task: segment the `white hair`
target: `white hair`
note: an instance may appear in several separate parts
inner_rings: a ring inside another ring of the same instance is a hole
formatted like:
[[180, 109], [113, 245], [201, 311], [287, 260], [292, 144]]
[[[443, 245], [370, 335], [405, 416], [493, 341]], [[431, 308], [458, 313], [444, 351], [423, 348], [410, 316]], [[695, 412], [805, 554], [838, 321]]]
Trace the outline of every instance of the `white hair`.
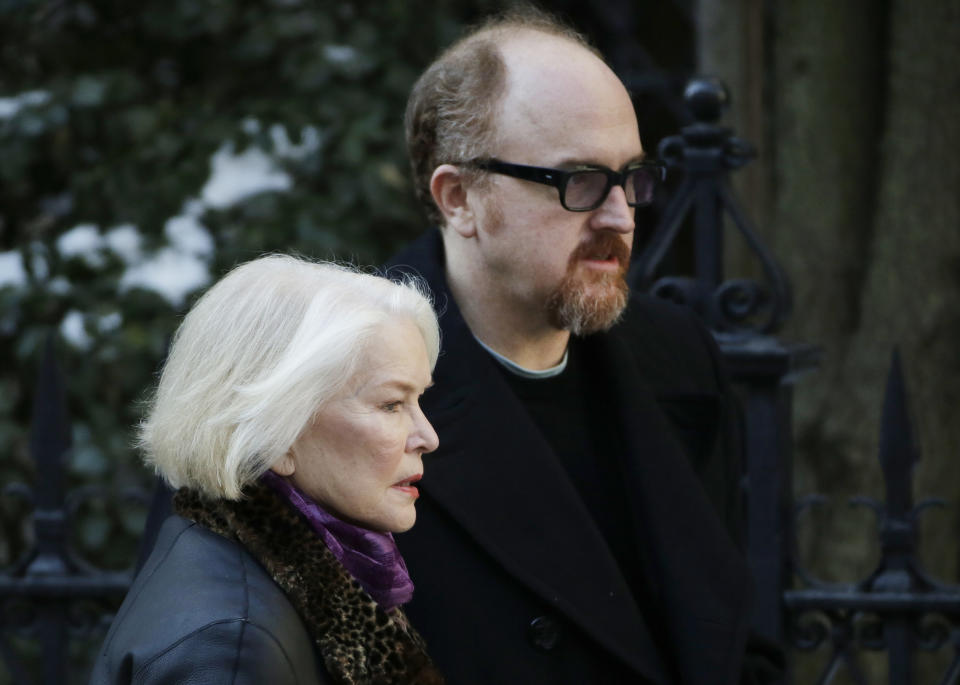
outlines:
[[425, 285], [410, 276], [399, 283], [343, 265], [314, 262], [290, 256], [269, 255], [235, 267], [199, 299], [178, 328], [138, 437], [145, 459], [173, 488], [188, 486], [214, 498], [239, 499], [244, 486], [258, 478], [287, 452], [316, 412], [348, 383], [361, 362], [368, 342], [396, 319], [412, 321], [422, 333], [432, 371], [439, 352], [439, 328]]

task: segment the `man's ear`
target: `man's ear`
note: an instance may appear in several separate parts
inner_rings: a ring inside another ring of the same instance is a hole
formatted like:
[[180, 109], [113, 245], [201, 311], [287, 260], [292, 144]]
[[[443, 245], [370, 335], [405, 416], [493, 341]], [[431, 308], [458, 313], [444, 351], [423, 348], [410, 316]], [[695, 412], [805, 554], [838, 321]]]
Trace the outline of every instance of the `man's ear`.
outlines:
[[450, 226], [460, 235], [465, 238], [475, 237], [476, 231], [473, 213], [460, 169], [454, 165], [444, 164], [437, 167], [433, 173], [430, 184], [430, 190], [435, 203], [445, 218], [446, 225]]
[[269, 469], [280, 476], [287, 477], [293, 475], [296, 469], [295, 460], [290, 450], [285, 455], [275, 462]]

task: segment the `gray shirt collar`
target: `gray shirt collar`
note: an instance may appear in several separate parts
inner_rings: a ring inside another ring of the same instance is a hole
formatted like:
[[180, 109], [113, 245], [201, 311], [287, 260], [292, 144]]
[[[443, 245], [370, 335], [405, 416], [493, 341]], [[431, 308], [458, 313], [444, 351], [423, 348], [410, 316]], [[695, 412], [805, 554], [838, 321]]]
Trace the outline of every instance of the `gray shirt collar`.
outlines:
[[556, 365], [547, 369], [539, 370], [528, 369], [517, 364], [511, 360], [493, 350], [478, 338], [474, 336], [479, 345], [485, 349], [491, 356], [510, 372], [518, 376], [530, 379], [542, 379], [554, 377], [562, 373], [567, 367], [569, 347], [565, 352], [560, 362]]

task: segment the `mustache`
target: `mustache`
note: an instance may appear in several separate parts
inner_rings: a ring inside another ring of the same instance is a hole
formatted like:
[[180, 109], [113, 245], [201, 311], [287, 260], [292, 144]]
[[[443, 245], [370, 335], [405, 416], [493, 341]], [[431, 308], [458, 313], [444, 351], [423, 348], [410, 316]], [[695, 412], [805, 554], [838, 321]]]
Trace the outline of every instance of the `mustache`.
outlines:
[[628, 265], [632, 249], [616, 234], [605, 232], [593, 234], [591, 238], [579, 245], [572, 254], [570, 261], [571, 265], [579, 260], [600, 254], [615, 257], [623, 269]]

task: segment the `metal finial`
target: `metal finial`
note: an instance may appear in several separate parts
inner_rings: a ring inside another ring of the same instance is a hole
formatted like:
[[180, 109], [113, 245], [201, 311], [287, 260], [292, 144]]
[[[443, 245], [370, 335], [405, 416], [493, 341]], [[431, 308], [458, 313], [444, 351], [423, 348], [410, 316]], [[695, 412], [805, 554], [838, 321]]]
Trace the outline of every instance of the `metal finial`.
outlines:
[[[712, 330], [736, 336], [774, 333], [791, 312], [791, 291], [787, 278], [734, 196], [727, 179], [729, 172], [745, 165], [754, 155], [753, 145], [733, 136], [731, 130], [716, 123], [729, 100], [725, 86], [715, 77], [699, 77], [690, 81], [685, 90], [685, 100], [696, 121], [682, 129], [681, 134], [664, 138], [658, 147], [659, 156], [668, 166], [684, 174], [681, 184], [662, 212], [660, 221], [632, 268], [629, 281], [632, 287], [690, 306], [701, 315]], [[724, 218], [732, 219], [732, 228], [737, 230], [760, 262], [764, 279], [724, 279]], [[685, 223], [691, 223], [694, 234], [695, 276], [657, 275], [659, 269]]]
[[730, 99], [728, 91], [724, 84], [717, 77], [700, 77], [690, 81], [684, 90], [684, 100], [696, 121], [704, 123], [716, 123], [720, 119], [722, 112], [729, 104]]
[[879, 458], [887, 486], [887, 508], [901, 516], [910, 511], [912, 507], [912, 473], [914, 465], [919, 461], [919, 452], [916, 447], [912, 422], [910, 417], [899, 349], [894, 347], [887, 381], [882, 414], [879, 451]]

